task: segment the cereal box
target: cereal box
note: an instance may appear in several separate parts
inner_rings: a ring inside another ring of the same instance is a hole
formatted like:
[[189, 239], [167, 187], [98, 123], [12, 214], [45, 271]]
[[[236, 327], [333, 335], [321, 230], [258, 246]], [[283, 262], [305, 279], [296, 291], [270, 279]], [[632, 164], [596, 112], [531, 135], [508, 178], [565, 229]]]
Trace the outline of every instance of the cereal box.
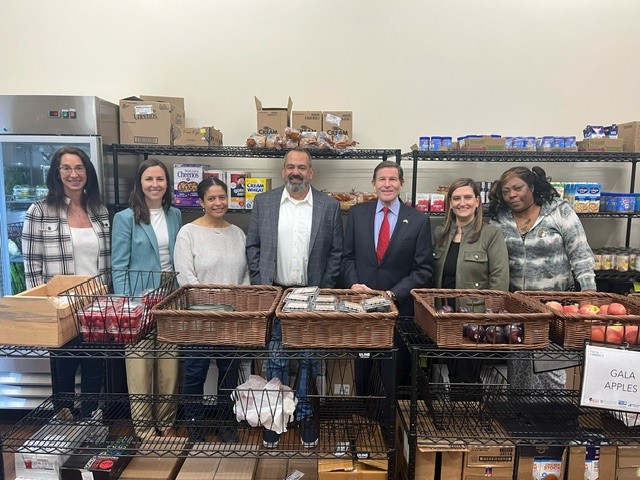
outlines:
[[197, 187], [204, 177], [204, 170], [209, 167], [199, 164], [174, 164], [174, 177], [173, 181], [174, 187], [174, 205], [179, 206], [198, 206], [200, 205], [197, 193]]
[[233, 171], [226, 171], [228, 190], [228, 209], [245, 209], [245, 181], [251, 174], [247, 172]]
[[271, 178], [263, 178], [247, 177], [245, 183], [245, 193], [246, 209], [252, 209], [254, 197], [259, 194], [267, 191], [271, 189]]
[[226, 183], [226, 172], [222, 170], [208, 169], [207, 168], [204, 172], [204, 178], [214, 177]]

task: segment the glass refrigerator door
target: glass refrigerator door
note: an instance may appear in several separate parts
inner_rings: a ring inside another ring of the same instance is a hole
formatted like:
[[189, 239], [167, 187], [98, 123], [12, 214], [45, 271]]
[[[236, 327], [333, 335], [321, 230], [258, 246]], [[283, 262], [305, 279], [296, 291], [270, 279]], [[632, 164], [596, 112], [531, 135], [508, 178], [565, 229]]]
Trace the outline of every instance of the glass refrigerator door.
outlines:
[[100, 137], [1, 135], [0, 136], [0, 296], [15, 294], [25, 290], [23, 260], [21, 252], [21, 238], [22, 226], [27, 209], [35, 201], [47, 196], [46, 177], [50, 164], [50, 158], [57, 149], [66, 146], [74, 146], [82, 149], [90, 156], [98, 174], [98, 179], [102, 178]]

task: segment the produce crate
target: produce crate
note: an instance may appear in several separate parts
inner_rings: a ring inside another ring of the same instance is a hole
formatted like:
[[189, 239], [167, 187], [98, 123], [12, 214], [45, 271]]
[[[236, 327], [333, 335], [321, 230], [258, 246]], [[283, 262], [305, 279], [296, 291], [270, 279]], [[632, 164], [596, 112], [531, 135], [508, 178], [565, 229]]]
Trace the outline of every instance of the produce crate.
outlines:
[[[56, 275], [46, 284], [37, 286], [15, 295], [0, 298], [0, 344], [20, 346], [47, 347], [60, 347], [67, 343], [79, 334], [68, 298], [61, 293], [88, 280], [90, 276], [62, 275]], [[99, 289], [95, 293], [102, 293]]]
[[94, 277], [61, 293], [67, 297], [83, 343], [100, 344], [128, 344], [135, 343], [151, 331], [156, 324], [150, 310], [174, 289], [176, 274], [171, 272], [128, 270], [119, 270], [115, 269]]
[[[155, 306], [153, 311], [157, 324], [157, 339], [165, 342], [179, 344], [213, 345], [264, 346], [270, 336], [272, 320], [282, 293], [282, 288], [272, 286], [200, 285], [186, 285], [181, 287]], [[194, 306], [208, 307], [223, 305], [233, 307], [233, 311], [197, 309], [191, 310]]]
[[[524, 296], [537, 302], [548, 311], [553, 313], [555, 317], [551, 324], [550, 333], [550, 339], [568, 349], [583, 349], [585, 340], [590, 340], [593, 327], [598, 329], [603, 338], [596, 336], [592, 340], [604, 341], [608, 339], [613, 343], [622, 343], [622, 341], [616, 341], [615, 337], [622, 331], [622, 338], [628, 337], [626, 343], [635, 344], [640, 343], [638, 336], [638, 326], [640, 326], [640, 302], [633, 301], [629, 297], [617, 294], [591, 291], [583, 292], [527, 291], [522, 291], [515, 294]], [[592, 314], [564, 313], [543, 304], [551, 301], [559, 302], [562, 306], [577, 304], [581, 306], [588, 304], [599, 306], [615, 302], [624, 305], [629, 315]], [[618, 323], [622, 326], [620, 330]]]
[[[392, 303], [390, 312], [362, 312], [358, 313], [342, 312], [283, 312], [284, 299], [276, 309], [276, 315], [280, 320], [282, 327], [282, 342], [284, 346], [304, 348], [391, 348], [393, 344], [393, 336], [398, 313], [397, 307]], [[367, 294], [347, 289], [320, 289], [320, 295], [335, 295], [338, 301], [359, 302], [383, 293]], [[293, 290], [289, 289], [284, 292], [283, 299]]]
[[[448, 347], [482, 349], [506, 349], [511, 350], [544, 348], [548, 345], [549, 335], [549, 324], [554, 315], [543, 307], [525, 297], [502, 291], [463, 289], [456, 290], [448, 289], [415, 289], [411, 291], [414, 298], [416, 322], [431, 339], [440, 347]], [[522, 324], [521, 343], [488, 343], [480, 340], [472, 340], [467, 337], [465, 326], [470, 324], [490, 327]], [[482, 307], [499, 313], [461, 312], [441, 313], [437, 311], [440, 302], [453, 299], [458, 303], [461, 299]]]

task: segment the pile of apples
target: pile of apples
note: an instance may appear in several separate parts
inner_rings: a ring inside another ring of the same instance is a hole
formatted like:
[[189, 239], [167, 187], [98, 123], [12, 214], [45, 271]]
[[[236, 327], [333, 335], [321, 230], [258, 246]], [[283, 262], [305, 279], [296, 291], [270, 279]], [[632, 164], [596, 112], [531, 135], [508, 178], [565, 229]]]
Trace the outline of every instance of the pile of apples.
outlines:
[[613, 315], [618, 316], [627, 315], [627, 309], [623, 304], [615, 302], [610, 303], [599, 306], [591, 304], [585, 304], [581, 305], [575, 304], [563, 305], [556, 301], [547, 301], [545, 305], [559, 312], [567, 314], [592, 315]]
[[[590, 336], [590, 340], [594, 341], [620, 344], [625, 343], [632, 345], [640, 344], [639, 331], [639, 326], [634, 324], [627, 324], [614, 323], [610, 324], [595, 324], [591, 326]], [[603, 315], [624, 316], [628, 314], [626, 307], [622, 304], [617, 302], [613, 302], [599, 306], [591, 304], [584, 304], [579, 306], [578, 304], [563, 305], [556, 301], [547, 301], [545, 305], [558, 311], [566, 314], [589, 315]]]

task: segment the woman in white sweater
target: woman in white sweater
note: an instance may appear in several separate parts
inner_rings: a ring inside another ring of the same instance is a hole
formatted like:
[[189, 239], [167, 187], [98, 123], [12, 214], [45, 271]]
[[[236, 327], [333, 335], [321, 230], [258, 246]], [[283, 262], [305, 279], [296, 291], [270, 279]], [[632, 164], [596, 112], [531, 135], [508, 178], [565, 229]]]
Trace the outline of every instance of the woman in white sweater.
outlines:
[[[197, 191], [204, 214], [192, 222], [183, 226], [178, 233], [174, 253], [174, 265], [180, 285], [195, 284], [216, 284], [249, 285], [249, 272], [245, 252], [246, 236], [240, 228], [227, 222], [224, 217], [228, 209], [227, 185], [216, 178], [207, 178], [198, 185]], [[203, 395], [210, 359], [206, 358], [185, 358], [184, 367], [183, 392], [186, 395]], [[216, 359], [218, 370], [218, 404], [229, 395], [238, 383], [239, 362], [226, 359]], [[189, 428], [190, 440], [197, 441], [204, 441], [204, 404], [189, 399], [184, 409]], [[237, 442], [236, 428], [226, 426], [217, 430], [224, 442]], [[229, 404], [229, 416], [232, 411]]]

